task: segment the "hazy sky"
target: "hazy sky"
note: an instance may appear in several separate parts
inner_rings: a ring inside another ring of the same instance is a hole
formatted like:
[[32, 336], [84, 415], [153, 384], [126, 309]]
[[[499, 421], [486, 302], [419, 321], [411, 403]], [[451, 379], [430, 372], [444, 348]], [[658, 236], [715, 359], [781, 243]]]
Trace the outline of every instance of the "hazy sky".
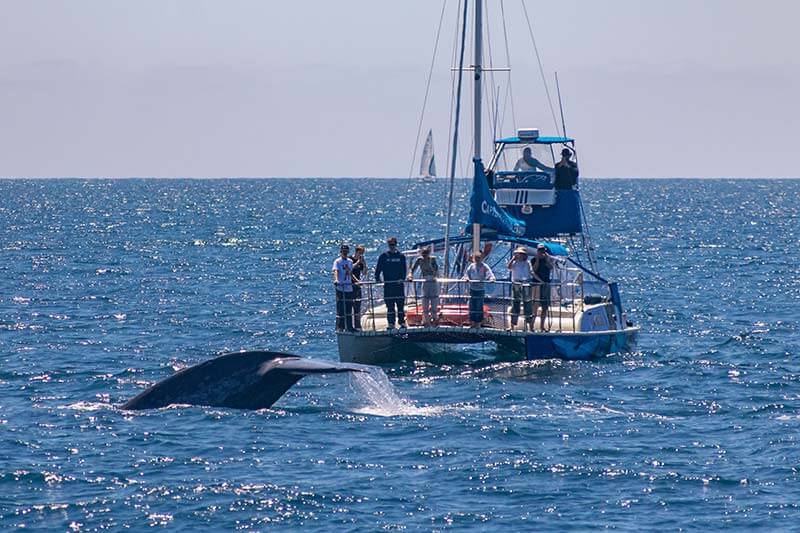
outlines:
[[[0, 176], [408, 176], [442, 0], [238, 1], [0, 0]], [[548, 0], [525, 0], [549, 80], [556, 69], [561, 79], [568, 133], [577, 138], [584, 176], [769, 177], [800, 176], [797, 147], [800, 136], [800, 3], [795, 0]], [[535, 126], [552, 135], [554, 128], [519, 0], [503, 0], [510, 42], [516, 126]], [[433, 128], [440, 173], [444, 172], [450, 107], [450, 83], [457, 0], [448, 2], [424, 129]], [[501, 0], [486, 0], [494, 65], [506, 66], [500, 19]], [[505, 134], [514, 132], [510, 109], [504, 120]], [[508, 74], [496, 74], [495, 85], [507, 84]]]

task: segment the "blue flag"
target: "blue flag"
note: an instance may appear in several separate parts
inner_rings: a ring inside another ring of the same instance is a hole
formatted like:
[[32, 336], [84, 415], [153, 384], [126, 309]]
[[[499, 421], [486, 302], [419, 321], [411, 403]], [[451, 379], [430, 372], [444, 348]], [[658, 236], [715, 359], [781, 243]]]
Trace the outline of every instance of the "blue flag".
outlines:
[[525, 234], [525, 223], [511, 216], [499, 206], [493, 197], [489, 188], [481, 159], [474, 159], [475, 169], [475, 175], [471, 197], [471, 207], [467, 231], [471, 233], [471, 224], [478, 223], [486, 227], [494, 229], [501, 234], [521, 236]]

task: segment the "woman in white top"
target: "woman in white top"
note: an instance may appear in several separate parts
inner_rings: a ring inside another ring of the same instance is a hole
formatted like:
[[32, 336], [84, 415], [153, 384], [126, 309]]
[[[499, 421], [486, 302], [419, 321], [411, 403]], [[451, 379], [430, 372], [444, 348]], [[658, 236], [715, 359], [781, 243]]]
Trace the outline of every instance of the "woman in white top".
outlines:
[[512, 303], [510, 315], [510, 330], [517, 326], [520, 308], [520, 304], [522, 304], [524, 316], [523, 322], [526, 324], [530, 323], [532, 329], [533, 311], [533, 307], [531, 287], [532, 271], [532, 267], [527, 258], [527, 251], [525, 247], [520, 246], [514, 252], [512, 258], [506, 266], [511, 273], [512, 289]]

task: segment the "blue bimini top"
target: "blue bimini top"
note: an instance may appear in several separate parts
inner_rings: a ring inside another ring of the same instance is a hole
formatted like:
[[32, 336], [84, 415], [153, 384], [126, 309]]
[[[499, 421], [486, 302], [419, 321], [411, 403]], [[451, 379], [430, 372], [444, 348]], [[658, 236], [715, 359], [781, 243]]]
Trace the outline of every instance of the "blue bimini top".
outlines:
[[574, 143], [574, 139], [566, 137], [546, 136], [541, 136], [537, 138], [522, 138], [514, 136], [516, 137], [510, 137], [498, 139], [494, 142], [505, 144], [547, 144], [545, 145], [557, 144]]

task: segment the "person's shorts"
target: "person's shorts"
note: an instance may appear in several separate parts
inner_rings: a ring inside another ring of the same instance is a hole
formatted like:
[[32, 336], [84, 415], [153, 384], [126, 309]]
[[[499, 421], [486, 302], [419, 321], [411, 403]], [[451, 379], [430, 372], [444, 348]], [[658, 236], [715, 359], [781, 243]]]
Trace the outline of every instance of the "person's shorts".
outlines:
[[549, 283], [544, 283], [539, 285], [539, 297], [538, 301], [540, 305], [544, 307], [550, 305], [551, 297], [551, 288]]
[[439, 298], [439, 285], [437, 281], [433, 280], [425, 280], [422, 285], [422, 294], [423, 298], [430, 299]]

